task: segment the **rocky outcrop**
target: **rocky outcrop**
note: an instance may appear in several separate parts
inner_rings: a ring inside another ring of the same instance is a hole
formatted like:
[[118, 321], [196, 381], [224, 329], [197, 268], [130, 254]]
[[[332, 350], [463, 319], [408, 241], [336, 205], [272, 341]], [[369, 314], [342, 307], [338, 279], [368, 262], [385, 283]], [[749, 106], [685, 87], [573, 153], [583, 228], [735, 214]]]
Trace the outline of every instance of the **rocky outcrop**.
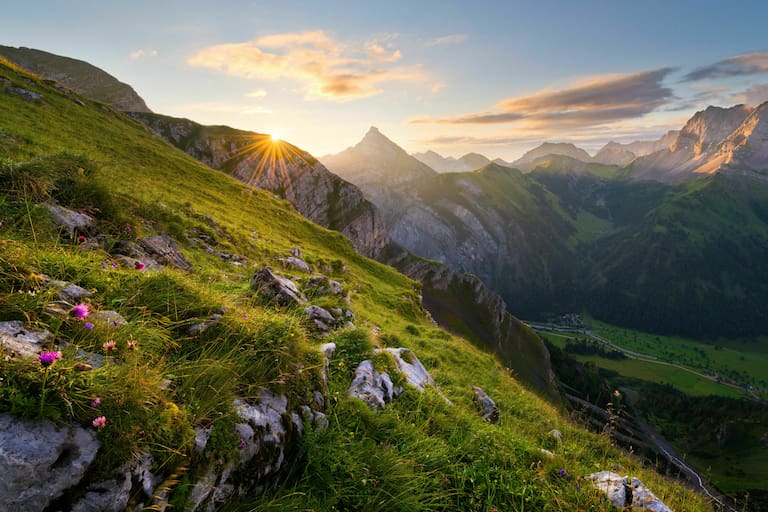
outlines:
[[77, 93], [111, 105], [119, 110], [130, 111], [151, 112], [143, 100], [132, 87], [122, 82], [100, 69], [86, 62], [34, 49], [22, 47], [17, 48], [5, 46], [0, 46], [0, 55], [26, 69], [44, 77], [59, 82], [73, 90]]
[[181, 270], [192, 271], [192, 266], [186, 259], [180, 251], [174, 239], [166, 234], [162, 234], [139, 240], [139, 243], [148, 254], [152, 256], [162, 264], [172, 266]]
[[402, 393], [402, 388], [395, 387], [390, 377], [387, 372], [379, 373], [374, 367], [372, 361], [366, 360], [361, 362], [356, 371], [347, 396], [360, 399], [374, 409], [383, 409], [385, 406]]
[[340, 232], [351, 239], [356, 250], [369, 257], [375, 257], [389, 244], [389, 236], [379, 213], [358, 188], [333, 174], [310, 154], [283, 141], [275, 142], [270, 136], [221, 126], [207, 127], [188, 120], [152, 114], [130, 114], [144, 124], [155, 134], [209, 166], [223, 171], [252, 186], [274, 192], [288, 201], [303, 215], [317, 224]]
[[75, 487], [85, 475], [88, 468], [95, 458], [100, 446], [92, 431], [73, 425], [57, 426], [49, 420], [39, 421], [22, 419], [8, 414], [0, 414], [0, 465], [3, 469], [3, 476], [0, 480], [0, 509], [11, 511], [28, 511], [43, 510], [68, 490]]
[[83, 213], [77, 212], [61, 206], [53, 204], [46, 204], [45, 206], [50, 213], [52, 221], [61, 228], [66, 235], [70, 238], [74, 238], [76, 234], [88, 233], [93, 226], [95, 221], [93, 217]]
[[382, 350], [391, 355], [395, 362], [397, 369], [405, 378], [406, 382], [420, 391], [423, 391], [426, 386], [435, 386], [434, 380], [417, 357], [410, 349], [404, 348], [387, 348]]
[[592, 158], [586, 151], [570, 143], [556, 143], [546, 142], [527, 152], [520, 158], [512, 163], [511, 167], [525, 171], [531, 170], [534, 163], [541, 158], [551, 155], [560, 155], [570, 157], [583, 162], [591, 162]]
[[630, 480], [628, 476], [623, 476], [610, 471], [602, 471], [588, 475], [586, 479], [593, 481], [596, 488], [606, 494], [613, 506], [620, 510], [646, 511], [659, 512], [673, 512], [660, 500], [638, 479], [634, 477]]
[[479, 387], [474, 386], [472, 387], [473, 393], [473, 400], [483, 419], [488, 422], [494, 424], [498, 423], [500, 414], [500, 412], [495, 402], [488, 396], [486, 392]]
[[279, 304], [285, 305], [290, 304], [302, 304], [306, 302], [306, 298], [301, 293], [296, 283], [287, 278], [276, 275], [269, 268], [266, 267], [256, 272], [250, 282], [251, 288], [258, 292], [264, 297], [275, 301]]
[[29, 358], [35, 356], [46, 347], [46, 343], [50, 340], [52, 335], [49, 331], [37, 329], [26, 325], [23, 321], [14, 320], [0, 322], [0, 352], [3, 357], [12, 358]]

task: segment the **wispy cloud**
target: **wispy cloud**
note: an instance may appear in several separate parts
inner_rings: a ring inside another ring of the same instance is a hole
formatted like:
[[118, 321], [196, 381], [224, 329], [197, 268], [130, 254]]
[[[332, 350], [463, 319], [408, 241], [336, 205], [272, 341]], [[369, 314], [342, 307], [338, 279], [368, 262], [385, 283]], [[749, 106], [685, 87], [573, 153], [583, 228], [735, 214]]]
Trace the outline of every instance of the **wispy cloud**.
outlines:
[[322, 30], [297, 33], [287, 33], [264, 36], [248, 42], [216, 45], [202, 49], [186, 60], [191, 66], [218, 70], [234, 76], [255, 79], [289, 79], [301, 82], [304, 86], [306, 99], [346, 100], [366, 97], [380, 93], [380, 84], [387, 82], [424, 82], [429, 79], [419, 66], [393, 66], [403, 55], [395, 48], [392, 42], [396, 35], [390, 34], [371, 39], [359, 47], [352, 47], [338, 41]]
[[246, 97], [255, 98], [261, 98], [265, 97], [269, 93], [264, 89], [257, 89], [255, 90], [250, 92], [245, 95]]
[[468, 34], [451, 34], [446, 36], [437, 37], [426, 42], [425, 45], [429, 47], [445, 45], [456, 44], [460, 44], [468, 39]]
[[695, 69], [684, 76], [682, 81], [696, 81], [705, 79], [720, 78], [725, 78], [737, 76], [768, 73], [768, 53], [762, 52], [755, 52], [736, 56], [721, 60], [715, 63]]
[[240, 103], [235, 103], [220, 101], [213, 101], [209, 102], [187, 103], [170, 107], [179, 112], [208, 113], [230, 113], [253, 114], [271, 114], [272, 111], [263, 107]]
[[598, 76], [583, 80], [565, 89], [541, 91], [532, 95], [505, 99], [487, 111], [440, 119], [420, 118], [410, 120], [412, 124], [434, 123], [441, 124], [494, 124], [520, 122], [530, 128], [549, 129], [559, 127], [600, 125], [640, 117], [670, 102], [674, 97], [672, 90], [662, 85], [664, 78], [672, 71], [671, 67], [631, 74]]
[[768, 84], [756, 84], [747, 89], [732, 96], [732, 101], [738, 103], [742, 103], [753, 106], [756, 106], [768, 101]]
[[156, 49], [139, 49], [130, 53], [129, 56], [131, 60], [137, 60], [149, 57], [155, 57], [159, 54]]

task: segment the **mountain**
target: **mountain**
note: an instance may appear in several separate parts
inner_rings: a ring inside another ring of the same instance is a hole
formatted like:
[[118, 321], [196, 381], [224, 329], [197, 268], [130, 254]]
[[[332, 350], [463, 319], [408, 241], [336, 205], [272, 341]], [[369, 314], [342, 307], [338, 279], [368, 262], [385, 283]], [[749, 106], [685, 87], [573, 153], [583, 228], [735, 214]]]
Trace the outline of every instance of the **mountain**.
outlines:
[[414, 153], [412, 156], [430, 167], [439, 173], [452, 172], [463, 172], [478, 169], [490, 163], [489, 158], [477, 153], [469, 153], [457, 159], [452, 157], [444, 157], [431, 150], [423, 153]]
[[764, 175], [768, 173], [768, 101], [755, 108], [739, 127], [730, 134], [720, 145], [716, 153], [709, 162], [698, 168], [696, 172], [712, 172], [719, 169], [724, 172], [745, 173], [757, 173]]
[[121, 111], [142, 112], [151, 112], [144, 101], [131, 86], [120, 81], [116, 78], [102, 70], [86, 62], [34, 49], [22, 47], [17, 48], [0, 45], [0, 55], [24, 68], [48, 79], [56, 81], [70, 88], [79, 94], [93, 98], [113, 106]]
[[537, 160], [552, 155], [561, 155], [570, 157], [585, 162], [591, 162], [592, 158], [586, 151], [570, 143], [554, 143], [546, 142], [527, 152], [520, 158], [512, 163], [511, 167], [527, 171], [532, 168]]
[[367, 201], [360, 190], [330, 172], [310, 154], [284, 141], [274, 142], [270, 136], [223, 126], [204, 126], [189, 120], [147, 113], [130, 114], [150, 128], [152, 132], [209, 166], [225, 172], [250, 185], [276, 193], [294, 205], [301, 214], [316, 223], [338, 231], [351, 239], [357, 251], [370, 257], [376, 257], [390, 242], [382, 217], [373, 205]]
[[[3, 345], [0, 415], [4, 484], [0, 508], [6, 510], [243, 509], [302, 510], [511, 510], [523, 500], [530, 509], [605, 509], [610, 503], [603, 495], [563, 477], [561, 465], [575, 478], [614, 465], [630, 470], [677, 512], [701, 512], [709, 506], [704, 498], [617, 448], [609, 437], [588, 432], [561, 409], [532, 392], [488, 352], [432, 324], [419, 301], [420, 285], [391, 268], [356, 253], [347, 238], [308, 221], [285, 201], [213, 169], [157, 137], [125, 114], [85, 97], [72, 95], [0, 59], [0, 198], [0, 341]], [[515, 324], [513, 341], [537, 338], [528, 326]], [[472, 398], [477, 394], [489, 406], [484, 420]], [[300, 255], [310, 272], [292, 266], [291, 254]], [[335, 280], [343, 293], [334, 294], [323, 278]], [[563, 441], [540, 435], [557, 428]]]
[[678, 181], [690, 178], [697, 172], [713, 173], [716, 169], [712, 162], [719, 150], [719, 146], [743, 123], [752, 112], [752, 108], [744, 104], [728, 108], [724, 108], [711, 106], [704, 110], [696, 113], [686, 124], [669, 147], [636, 159], [627, 167], [634, 177], [642, 179], [654, 179], [662, 181]]
[[627, 165], [636, 157], [644, 156], [667, 148], [675, 142], [680, 132], [679, 130], [671, 130], [657, 140], [649, 141], [636, 141], [624, 144], [611, 141], [601, 148], [593, 158], [593, 161], [610, 165]]

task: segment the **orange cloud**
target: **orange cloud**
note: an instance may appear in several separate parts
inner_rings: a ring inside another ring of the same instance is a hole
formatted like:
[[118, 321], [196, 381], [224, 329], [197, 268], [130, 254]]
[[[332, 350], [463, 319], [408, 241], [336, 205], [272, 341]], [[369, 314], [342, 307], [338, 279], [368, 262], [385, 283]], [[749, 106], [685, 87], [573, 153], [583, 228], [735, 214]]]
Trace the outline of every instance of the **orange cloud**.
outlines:
[[245, 78], [273, 80], [287, 79], [303, 82], [307, 99], [347, 100], [370, 96], [381, 92], [379, 85], [386, 82], [425, 82], [428, 78], [418, 66], [404, 67], [391, 65], [402, 57], [401, 52], [393, 48], [392, 40], [397, 35], [387, 35], [367, 41], [362, 48], [357, 49], [339, 42], [323, 31], [309, 31], [298, 33], [271, 34], [247, 42], [216, 45], [204, 48], [187, 59], [188, 64], [195, 67], [214, 69], [231, 75]]

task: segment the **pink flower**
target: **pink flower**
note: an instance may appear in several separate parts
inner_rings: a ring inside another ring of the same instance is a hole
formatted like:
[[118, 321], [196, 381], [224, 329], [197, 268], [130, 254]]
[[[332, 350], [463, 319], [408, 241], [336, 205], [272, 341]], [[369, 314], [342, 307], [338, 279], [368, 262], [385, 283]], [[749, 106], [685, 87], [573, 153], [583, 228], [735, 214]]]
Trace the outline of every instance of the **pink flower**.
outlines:
[[84, 303], [80, 303], [74, 306], [73, 305], [72, 314], [76, 319], [82, 319], [86, 317], [90, 314], [90, 307]]
[[145, 268], [145, 264], [144, 263], [140, 261], [136, 261], [134, 265], [135, 270], [139, 270], [140, 271], [144, 269]]
[[101, 401], [100, 397], [95, 397], [92, 401], [90, 405], [93, 408], [99, 407], [101, 403]]
[[39, 361], [41, 365], [46, 367], [52, 364], [62, 356], [61, 352], [57, 351], [45, 351], [40, 353], [38, 357]]
[[102, 428], [106, 425], [107, 421], [106, 417], [105, 416], [101, 416], [96, 418], [92, 421], [92, 426], [95, 428]]
[[116, 349], [116, 343], [113, 339], [103, 343], [103, 349], [107, 352], [112, 351]]
[[137, 345], [137, 341], [135, 340], [129, 340], [127, 343], [127, 348], [130, 350], [135, 350]]
[[80, 243], [84, 243], [87, 240], [85, 236], [84, 235], [80, 235], [77, 237], [77, 241]]

